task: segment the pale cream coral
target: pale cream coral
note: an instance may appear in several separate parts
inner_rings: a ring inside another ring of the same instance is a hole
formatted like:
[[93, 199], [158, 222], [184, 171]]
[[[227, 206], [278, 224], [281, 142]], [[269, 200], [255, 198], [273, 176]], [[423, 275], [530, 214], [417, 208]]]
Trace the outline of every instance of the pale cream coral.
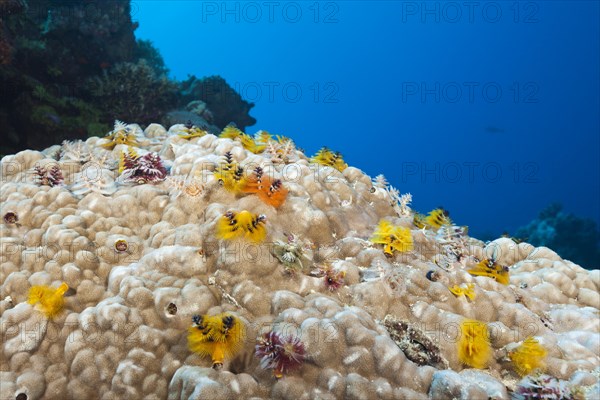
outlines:
[[[187, 141], [177, 136], [178, 129], [151, 124], [144, 133], [135, 125], [129, 125], [139, 138], [140, 150], [158, 152], [172, 175], [202, 181], [203, 191], [196, 197], [176, 196], [169, 184], [124, 186], [115, 181], [119, 145], [110, 152], [97, 148], [105, 139], [94, 138], [41, 152], [27, 151], [2, 159], [2, 212], [17, 212], [20, 224], [1, 224], [0, 305], [3, 338], [0, 395], [12, 398], [23, 391], [30, 398], [252, 398], [445, 398], [507, 398], [507, 390], [515, 378], [502, 354], [529, 335], [537, 335], [548, 350], [552, 374], [590, 386], [598, 383], [591, 374], [599, 365], [600, 272], [585, 270], [549, 250], [502, 238], [487, 244], [468, 238], [456, 243], [426, 229], [414, 228], [411, 216], [398, 216], [385, 189], [372, 191], [372, 179], [357, 168], [349, 167], [342, 172], [310, 163], [300, 152], [295, 163], [273, 165], [268, 155], [248, 153], [240, 143], [209, 134]], [[248, 324], [248, 336], [240, 353], [216, 372], [209, 361], [189, 352], [185, 333], [193, 315], [233, 311]], [[238, 164], [250, 169], [260, 165], [270, 177], [281, 179], [289, 192], [285, 203], [277, 210], [251, 195], [233, 194], [220, 187], [213, 174], [228, 151]], [[306, 361], [300, 369], [277, 381], [253, 355], [256, 336], [273, 329], [300, 337], [306, 346]], [[487, 371], [464, 370], [456, 354], [456, 330], [464, 317], [487, 322], [496, 357]], [[412, 361], [391, 338], [381, 321], [388, 315], [407, 321], [430, 338], [453, 371], [444, 371]], [[227, 210], [243, 210], [266, 215], [267, 242], [260, 244], [220, 241], [215, 236], [215, 224]], [[31, 285], [57, 285], [65, 281], [73, 290], [66, 299], [66, 311], [51, 322], [25, 301]], [[381, 218], [411, 229], [415, 250], [389, 258], [368, 239]], [[310, 250], [305, 273], [290, 275], [272, 253], [272, 241], [285, 240], [288, 234], [300, 239]], [[37, 162], [53, 162], [47, 157], [58, 157], [68, 187], [41, 187], [27, 182], [27, 175]], [[510, 271], [510, 285], [503, 285], [487, 277], [473, 277], [466, 271], [485, 257], [494, 257]], [[323, 277], [306, 275], [318, 265], [345, 272], [344, 284], [335, 291], [328, 290]], [[474, 283], [475, 298], [455, 297], [447, 287]], [[82, 179], [93, 170], [100, 173], [100, 183], [93, 187], [94, 176]], [[127, 251], [115, 250], [117, 240], [127, 241]], [[448, 249], [450, 245], [462, 252], [460, 259]]]

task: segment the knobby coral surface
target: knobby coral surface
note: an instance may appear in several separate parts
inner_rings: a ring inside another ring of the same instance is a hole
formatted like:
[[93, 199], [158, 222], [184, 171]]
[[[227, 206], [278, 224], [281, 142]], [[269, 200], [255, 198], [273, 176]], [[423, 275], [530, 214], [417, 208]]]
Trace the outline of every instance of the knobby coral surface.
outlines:
[[[128, 145], [118, 143], [108, 151], [100, 146], [107, 140], [94, 137], [81, 144], [66, 143], [41, 152], [28, 150], [2, 158], [0, 298], [2, 349], [0, 356], [0, 398], [20, 398], [180, 399], [207, 398], [351, 399], [508, 398], [512, 392], [532, 391], [547, 381], [585, 397], [598, 398], [600, 357], [600, 272], [586, 270], [545, 248], [501, 238], [487, 244], [470, 237], [459, 227], [416, 226], [412, 209], [399, 206], [399, 192], [353, 167], [323, 166], [290, 146], [285, 163], [274, 159], [271, 151], [252, 153], [239, 141], [207, 134], [182, 138], [180, 125], [168, 130], [153, 123], [144, 131], [131, 124], [140, 154], [154, 153], [163, 161], [167, 179], [150, 183], [123, 185], [118, 179], [119, 160]], [[189, 349], [187, 336], [194, 316], [233, 315], [245, 328], [242, 344], [214, 370], [212, 359]], [[225, 164], [235, 164], [249, 178], [258, 166], [270, 180], [279, 180], [287, 190], [285, 201], [275, 207], [255, 194], [228, 190], [218, 178]], [[544, 372], [549, 378], [523, 378], [516, 373], [509, 354], [531, 336], [545, 348]], [[470, 342], [460, 341], [461, 324], [472, 319], [486, 328], [490, 351], [480, 369], [469, 368], [459, 357], [459, 343], [471, 355]], [[223, 216], [244, 211], [261, 218], [264, 236], [252, 241], [244, 235], [218, 236]], [[256, 353], [257, 344], [271, 332], [290, 339], [285, 354], [301, 354], [293, 368], [281, 368]], [[406, 251], [386, 253], [384, 247], [369, 240], [381, 219], [409, 231], [413, 246]], [[56, 288], [68, 286], [60, 312], [50, 318], [38, 306], [27, 301], [30, 288], [38, 286]], [[40, 185], [30, 180], [33, 167], [50, 163], [60, 168], [64, 182], [57, 186]], [[507, 285], [489, 276], [468, 273], [484, 260], [492, 259], [506, 272]], [[324, 283], [324, 275], [309, 272], [319, 268], [341, 277], [335, 290]], [[456, 296], [449, 288], [469, 288], [472, 296]]]

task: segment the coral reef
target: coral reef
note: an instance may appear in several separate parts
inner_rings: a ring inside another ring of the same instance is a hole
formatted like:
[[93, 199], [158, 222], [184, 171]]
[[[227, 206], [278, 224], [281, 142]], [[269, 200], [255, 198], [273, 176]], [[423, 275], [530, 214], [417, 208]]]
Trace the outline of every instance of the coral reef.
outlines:
[[558, 203], [553, 203], [540, 212], [537, 218], [524, 227], [519, 228], [516, 232], [516, 236], [536, 246], [545, 246], [553, 249], [563, 257], [583, 266], [589, 269], [600, 269], [600, 232], [594, 220], [581, 218], [571, 213], [562, 212], [562, 205]]
[[[502, 237], [486, 243], [469, 236], [466, 227], [451, 224], [439, 208], [421, 228], [414, 225], [415, 213], [382, 178], [373, 179], [358, 168], [323, 166], [294, 147], [284, 159], [268, 148], [273, 141], [286, 146], [263, 131], [250, 137], [256, 147], [244, 147], [245, 136], [219, 137], [209, 132], [192, 135], [193, 127], [178, 124], [166, 129], [159, 125], [121, 124], [107, 136], [54, 145], [42, 151], [26, 150], [1, 158], [0, 223], [0, 333], [3, 339], [0, 354], [0, 398], [193, 399], [197, 398], [318, 399], [485, 399], [534, 398], [535, 393], [596, 400], [600, 395], [600, 270], [586, 270], [549, 249]], [[117, 178], [145, 156], [162, 161], [164, 178], [131, 185]], [[226, 186], [229, 179], [254, 188], [277, 181], [287, 190], [285, 201], [275, 207], [252, 190]], [[36, 166], [59, 166], [64, 185], [39, 185], [31, 176]], [[114, 140], [122, 130], [133, 133], [137, 147]], [[411, 249], [396, 244], [390, 234], [412, 241]], [[375, 235], [381, 220], [390, 223], [378, 229], [385, 234]], [[43, 313], [44, 298], [51, 313]]]
[[[191, 119], [197, 126], [204, 127], [215, 133], [232, 121], [242, 128], [254, 124], [255, 120], [248, 113], [252, 105], [246, 102], [219, 77], [179, 82], [167, 78], [168, 71], [158, 50], [148, 41], [135, 39], [134, 33], [138, 23], [132, 21], [130, 0], [119, 0], [91, 3], [86, 0], [57, 1], [43, 0], [28, 2], [17, 0], [5, 0], [0, 3], [0, 85], [2, 89], [0, 100], [0, 127], [5, 137], [0, 146], [0, 155], [10, 154], [24, 149], [42, 149], [62, 140], [83, 139], [106, 132], [109, 127], [106, 122], [116, 118], [135, 121], [145, 124], [168, 117], [171, 124], [184, 123]], [[219, 91], [212, 90], [216, 85], [224, 89]]]
[[199, 79], [192, 75], [185, 81], [181, 82], [181, 97], [183, 104], [188, 104], [195, 100], [200, 100], [205, 103], [208, 108], [211, 112], [213, 120], [212, 123], [221, 128], [222, 128], [233, 122], [239, 129], [243, 130], [248, 126], [254, 125], [257, 121], [248, 114], [254, 104], [244, 101], [238, 93], [222, 78], [218, 76], [212, 76]]
[[143, 58], [135, 62], [126, 62], [118, 63], [108, 70], [103, 71], [102, 75], [90, 78], [86, 85], [93, 103], [104, 105], [101, 116], [105, 121], [113, 118], [135, 120], [143, 124], [149, 124], [165, 111], [175, 107], [177, 99], [177, 85], [165, 76], [159, 75]]

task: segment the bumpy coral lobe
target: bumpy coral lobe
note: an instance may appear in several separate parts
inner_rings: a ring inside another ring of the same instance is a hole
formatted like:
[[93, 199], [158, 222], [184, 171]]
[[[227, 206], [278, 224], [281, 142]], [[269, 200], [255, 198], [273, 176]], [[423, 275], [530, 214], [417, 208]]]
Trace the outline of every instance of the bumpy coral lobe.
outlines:
[[521, 376], [525, 376], [536, 370], [542, 370], [545, 366], [545, 360], [547, 353], [546, 349], [533, 337], [529, 337], [516, 349], [508, 354], [516, 371]]
[[238, 213], [230, 211], [228, 212], [220, 218], [217, 224], [217, 238], [228, 240], [239, 238], [243, 238], [252, 242], [257, 243], [264, 241], [267, 233], [265, 226], [266, 217], [262, 215], [253, 214], [245, 210]]
[[53, 288], [43, 285], [32, 286], [29, 291], [28, 299], [28, 303], [32, 305], [39, 304], [39, 308], [46, 317], [53, 318], [60, 314], [64, 307], [64, 295], [69, 288], [67, 284], [63, 282], [58, 288]]
[[459, 361], [468, 366], [481, 369], [486, 367], [491, 356], [492, 350], [488, 338], [488, 330], [486, 324], [479, 321], [466, 319], [460, 324], [460, 337], [458, 343], [458, 355]]
[[193, 317], [193, 325], [188, 328], [188, 346], [191, 351], [203, 356], [211, 356], [214, 368], [222, 365], [225, 359], [233, 357], [241, 348], [246, 335], [244, 323], [237, 317], [230, 313], [222, 313], [217, 315], [211, 316], [206, 315], [202, 316], [197, 315]]
[[274, 377], [281, 378], [285, 374], [301, 366], [304, 360], [305, 350], [304, 345], [299, 338], [292, 336], [283, 336], [275, 331], [271, 331], [263, 334], [255, 348], [255, 354], [260, 360], [261, 367], [265, 369], [273, 369]]
[[392, 225], [388, 220], [381, 220], [378, 225], [370, 240], [371, 242], [384, 245], [384, 252], [389, 255], [393, 255], [393, 251], [405, 252], [413, 249], [413, 241], [410, 230], [407, 228]]

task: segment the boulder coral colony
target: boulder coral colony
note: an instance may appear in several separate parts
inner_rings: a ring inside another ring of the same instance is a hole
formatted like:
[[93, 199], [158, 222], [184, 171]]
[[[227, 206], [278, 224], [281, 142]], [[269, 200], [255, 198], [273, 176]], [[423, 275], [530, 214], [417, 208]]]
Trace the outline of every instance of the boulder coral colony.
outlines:
[[345, 164], [341, 155], [325, 148], [310, 159], [295, 147], [291, 139], [261, 131], [253, 137], [230, 126], [218, 137], [192, 125], [174, 125], [168, 130], [154, 123], [142, 131], [138, 125], [117, 122], [108, 136], [55, 145], [41, 152], [28, 150], [2, 158], [2, 199], [1, 328], [2, 338], [0, 398], [58, 398], [147, 399], [230, 398], [334, 399], [516, 398], [598, 398], [600, 394], [600, 270], [590, 271], [560, 257], [552, 250], [502, 238], [485, 243], [468, 236], [465, 227], [453, 225], [447, 210], [437, 209], [425, 216], [410, 210], [411, 195], [401, 194], [380, 176], [372, 179], [360, 170]]

